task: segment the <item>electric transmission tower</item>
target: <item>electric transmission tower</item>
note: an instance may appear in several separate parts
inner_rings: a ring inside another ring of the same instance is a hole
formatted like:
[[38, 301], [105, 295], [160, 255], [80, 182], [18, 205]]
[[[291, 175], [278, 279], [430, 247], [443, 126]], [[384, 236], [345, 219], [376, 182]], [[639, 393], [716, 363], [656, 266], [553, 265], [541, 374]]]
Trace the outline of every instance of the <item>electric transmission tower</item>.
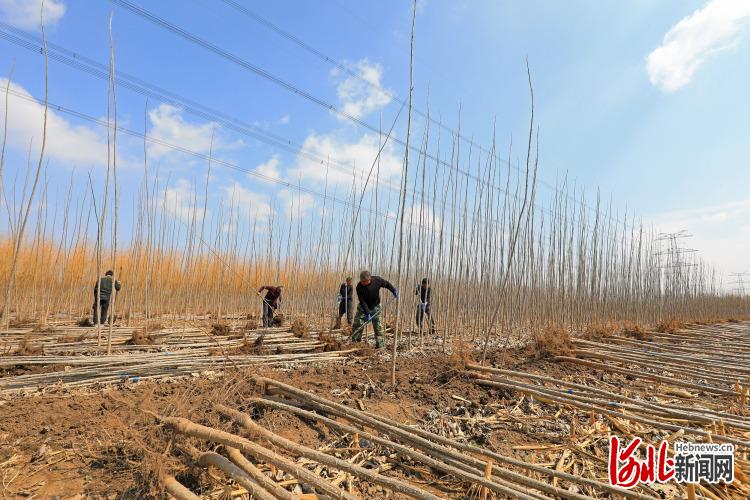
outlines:
[[729, 276], [735, 279], [730, 285], [735, 285], [733, 290], [738, 296], [743, 297], [746, 295], [745, 282], [745, 278], [750, 277], [750, 272], [744, 271], [742, 272], [735, 272], [729, 273]]
[[658, 252], [663, 281], [662, 292], [672, 305], [672, 315], [676, 314], [677, 298], [688, 295], [690, 291], [690, 269], [698, 265], [689, 257], [698, 250], [681, 246], [681, 240], [694, 236], [685, 230], [675, 232], [658, 234], [656, 240], [667, 247]]

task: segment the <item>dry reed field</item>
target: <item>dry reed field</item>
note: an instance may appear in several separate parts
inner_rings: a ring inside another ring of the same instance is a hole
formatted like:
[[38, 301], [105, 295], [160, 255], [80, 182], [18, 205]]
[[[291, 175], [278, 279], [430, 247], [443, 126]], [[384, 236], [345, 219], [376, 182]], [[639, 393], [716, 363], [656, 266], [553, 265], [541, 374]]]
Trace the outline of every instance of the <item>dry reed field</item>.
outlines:
[[[239, 166], [210, 154], [192, 154], [206, 169], [205, 182], [176, 210], [169, 200], [167, 177], [148, 156], [149, 146], [179, 148], [118, 123], [117, 97], [122, 88], [152, 92], [146, 85], [116, 71], [114, 42], [103, 75], [107, 83], [105, 182], [75, 173], [67, 186], [50, 186], [47, 177], [49, 59], [63, 61], [61, 53], [47, 47], [44, 29], [38, 42], [45, 61], [42, 138], [16, 176], [6, 175], [7, 133], [15, 99], [27, 99], [6, 86], [0, 166], [0, 217], [7, 221], [0, 239], [0, 493], [1, 498], [430, 498], [692, 498], [750, 498], [750, 297], [727, 292], [718, 272], [695, 253], [676, 257], [657, 229], [566, 180], [543, 182], [532, 73], [527, 63], [530, 113], [524, 144], [501, 151], [494, 136], [488, 149], [425, 116], [420, 129], [412, 123], [415, 2], [411, 28], [410, 93], [392, 126], [380, 126], [378, 151], [369, 164], [352, 170], [331, 158], [316, 158], [329, 175], [349, 175], [352, 184], [345, 191], [288, 186], [319, 203], [319, 209], [290, 214], [280, 210], [248, 214], [246, 206], [209, 189], [211, 171]], [[666, 438], [735, 446], [734, 482], [712, 484], [645, 483], [628, 490], [608, 482], [608, 451], [612, 434], [656, 445]], [[336, 324], [339, 284], [366, 269], [391, 281], [401, 294], [383, 298], [386, 349], [371, 349], [373, 331], [366, 326], [364, 343], [351, 341], [351, 328]], [[91, 324], [94, 286], [108, 269], [123, 286], [113, 294], [106, 324]], [[139, 185], [121, 171], [118, 143], [124, 134], [143, 142]], [[257, 292], [263, 285], [285, 286], [275, 325], [261, 327], [262, 301]], [[381, 153], [388, 147], [404, 153], [399, 184], [381, 177]], [[416, 325], [420, 281], [426, 276], [431, 288], [430, 317], [436, 328]], [[398, 117], [407, 121], [405, 138], [394, 137]], [[243, 131], [238, 121], [212, 116], [219, 123]]]

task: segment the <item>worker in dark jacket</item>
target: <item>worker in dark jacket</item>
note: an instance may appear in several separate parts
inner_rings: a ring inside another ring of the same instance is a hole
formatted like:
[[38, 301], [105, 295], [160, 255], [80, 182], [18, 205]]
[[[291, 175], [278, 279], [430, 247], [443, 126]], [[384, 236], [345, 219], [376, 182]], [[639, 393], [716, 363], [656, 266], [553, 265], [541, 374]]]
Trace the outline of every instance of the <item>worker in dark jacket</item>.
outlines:
[[364, 327], [368, 322], [372, 322], [375, 334], [376, 348], [380, 348], [384, 347], [385, 343], [384, 335], [380, 320], [381, 307], [380, 300], [380, 288], [386, 288], [393, 294], [394, 298], [398, 298], [398, 291], [390, 282], [378, 276], [372, 276], [369, 271], [362, 271], [360, 274], [360, 281], [356, 287], [356, 291], [359, 302], [354, 320], [352, 338], [353, 341], [357, 342], [361, 341]]
[[353, 317], [353, 295], [352, 278], [347, 276], [345, 283], [341, 283], [338, 298], [337, 299], [339, 307], [337, 319], [335, 324], [335, 328], [341, 328], [341, 319], [344, 314], [346, 314], [347, 324], [351, 325]]
[[[92, 308], [93, 312], [92, 316], [94, 324], [105, 324], [107, 321], [107, 315], [113, 288], [118, 292], [121, 288], [121, 283], [114, 279], [114, 274], [112, 270], [108, 270], [103, 277], [98, 280], [94, 287], [94, 303]], [[98, 303], [100, 316], [97, 318], [97, 305]]]
[[265, 297], [262, 297], [263, 301], [263, 327], [269, 327], [273, 326], [274, 312], [281, 304], [281, 297], [283, 286], [261, 286], [257, 292], [260, 297], [262, 291], [266, 290]]
[[431, 315], [431, 289], [427, 278], [423, 278], [420, 285], [416, 285], [415, 295], [420, 295], [420, 302], [417, 306], [416, 321], [421, 333], [422, 330], [422, 326], [425, 315], [429, 316], [430, 324], [430, 334], [435, 333], [435, 323]]

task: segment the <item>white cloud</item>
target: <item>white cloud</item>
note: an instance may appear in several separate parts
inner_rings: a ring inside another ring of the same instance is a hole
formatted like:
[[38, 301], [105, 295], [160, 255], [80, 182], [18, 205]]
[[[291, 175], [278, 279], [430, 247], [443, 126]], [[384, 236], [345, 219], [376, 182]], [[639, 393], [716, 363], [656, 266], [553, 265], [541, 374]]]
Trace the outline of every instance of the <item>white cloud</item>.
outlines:
[[[352, 69], [359, 77], [349, 76], [337, 84], [337, 93], [342, 110], [353, 117], [360, 118], [389, 104], [392, 100], [391, 92], [381, 86], [381, 80], [383, 72], [382, 66], [378, 63], [372, 65], [366, 58], [352, 64]], [[335, 78], [341, 76], [341, 71], [335, 68], [330, 73]]]
[[[295, 165], [287, 174], [290, 179], [310, 180], [320, 182], [326, 181], [330, 184], [351, 185], [353, 180], [351, 170], [355, 169], [359, 178], [364, 179], [377, 156], [380, 146], [378, 137], [373, 134], [364, 134], [354, 142], [343, 140], [331, 134], [318, 135], [314, 133], [308, 136], [304, 141], [302, 151], [317, 158], [330, 158], [332, 165], [327, 168], [325, 161], [310, 158], [304, 154], [298, 155]], [[400, 174], [402, 166], [402, 160], [394, 154], [393, 148], [389, 142], [381, 153], [379, 178], [381, 182], [392, 180]], [[370, 184], [374, 186], [374, 178]]]
[[279, 124], [285, 125], [290, 123], [290, 115], [288, 114], [286, 114], [279, 119]]
[[[211, 149], [211, 141], [213, 133], [213, 152], [234, 149], [245, 146], [241, 140], [228, 142], [214, 133], [219, 124], [212, 122], [208, 122], [197, 124], [187, 122], [179, 109], [168, 104], [162, 104], [148, 112], [151, 124], [151, 128], [148, 133], [150, 138], [158, 139], [172, 145], [178, 146], [193, 152], [208, 154]], [[149, 154], [156, 159], [175, 151], [167, 146], [151, 143], [149, 147]]]
[[[41, 19], [40, 16], [42, 4], [42, 0], [0, 0], [0, 13], [3, 19], [9, 24], [22, 29], [32, 29], [39, 28]], [[44, 20], [45, 26], [55, 25], [65, 14], [66, 7], [62, 0], [44, 0]]]
[[196, 197], [195, 189], [192, 183], [185, 179], [178, 179], [172, 187], [166, 187], [163, 202], [165, 210], [171, 215], [184, 221], [189, 221], [192, 216]]
[[750, 215], [750, 198], [742, 200], [730, 202], [722, 204], [676, 211], [666, 212], [656, 215], [654, 219], [655, 223], [662, 224], [668, 226], [665, 230], [672, 230], [672, 228], [683, 225], [692, 225], [716, 222], [729, 222], [736, 221], [740, 219], [747, 220], [747, 216]]
[[735, 47], [740, 33], [750, 25], [750, 0], [712, 0], [702, 8], [681, 20], [666, 33], [661, 45], [647, 56], [646, 67], [652, 84], [667, 92], [675, 91], [689, 83], [694, 74], [703, 63], [718, 52]]
[[439, 231], [441, 224], [441, 218], [436, 215], [430, 206], [419, 204], [413, 204], [408, 210], [405, 215], [406, 222], [413, 225], [416, 231], [421, 224], [423, 230], [432, 232]]
[[[48, 111], [46, 153], [48, 159], [71, 166], [107, 166], [107, 155], [106, 131], [101, 127], [93, 128], [73, 124], [51, 109]], [[25, 152], [32, 140], [34, 148], [38, 151], [42, 137], [44, 106], [33, 100], [33, 96], [21, 86], [11, 83], [10, 90], [24, 97], [8, 93], [8, 145]], [[0, 77], [0, 121], [5, 119], [5, 90], [8, 80]]]
[[261, 219], [268, 218], [271, 213], [271, 206], [267, 195], [251, 191], [243, 186], [239, 182], [235, 182], [223, 189], [230, 201], [230, 205], [236, 207], [241, 218], [251, 219]]
[[294, 219], [304, 217], [308, 210], [314, 208], [315, 204], [315, 198], [310, 194], [295, 190], [283, 189], [279, 191], [278, 195], [283, 205], [287, 216]]
[[281, 175], [280, 171], [278, 167], [280, 161], [278, 155], [273, 155], [268, 161], [263, 163], [259, 165], [255, 168], [255, 172], [265, 177], [269, 180], [277, 180], [281, 179]]

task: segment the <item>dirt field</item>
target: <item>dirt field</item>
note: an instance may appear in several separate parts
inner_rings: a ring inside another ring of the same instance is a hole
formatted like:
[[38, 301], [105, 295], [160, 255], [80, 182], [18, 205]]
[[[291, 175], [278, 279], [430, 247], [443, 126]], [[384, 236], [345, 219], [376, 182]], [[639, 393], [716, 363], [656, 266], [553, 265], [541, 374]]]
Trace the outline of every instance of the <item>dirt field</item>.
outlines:
[[[213, 401], [241, 403], [242, 397], [256, 393], [250, 383], [246, 392], [234, 399], [222, 393], [225, 386], [238, 384], [234, 377], [232, 382], [196, 378], [177, 382], [145, 382], [129, 386], [101, 391], [74, 391], [69, 394], [24, 398], [6, 402], [0, 407], [0, 434], [3, 444], [0, 453], [6, 495], [72, 496], [76, 494], [139, 497], [148, 489], [147, 479], [141, 476], [148, 445], [143, 440], [153, 436], [154, 420], [139, 409], [168, 414], [176, 413], [199, 421]], [[410, 363], [400, 375], [402, 382], [396, 390], [388, 389], [389, 366], [378, 358], [364, 358], [341, 364], [293, 370], [262, 370], [264, 375], [325, 395], [339, 394], [344, 404], [356, 404], [356, 400], [364, 401], [367, 409], [404, 422], [415, 422], [428, 418], [429, 413], [440, 407], [446, 411], [457, 404], [451, 394], [479, 400], [485, 392], [465, 377], [461, 377], [445, 358]], [[282, 418], [269, 411], [263, 419], [276, 433], [307, 445], [319, 447], [328, 441], [328, 437], [298, 418]]]
[[[280, 393], [254, 380], [260, 375], [303, 390], [357, 411], [377, 415], [382, 421], [412, 425], [455, 443], [469, 444], [540, 467], [606, 483], [608, 438], [613, 432], [625, 436], [639, 435], [651, 443], [675, 433], [658, 425], [669, 423], [696, 429], [710, 429], [744, 443], [750, 436], [743, 423], [749, 418], [744, 399], [707, 392], [577, 364], [553, 356], [573, 354], [570, 342], [552, 353], [535, 346], [491, 353], [486, 365], [510, 371], [501, 378], [476, 372], [469, 356], [412, 353], [401, 359], [397, 387], [390, 386], [389, 358], [386, 352], [370, 350], [350, 355], [343, 361], [320, 362], [291, 368], [267, 367], [228, 368], [193, 376], [117, 383], [110, 387], [58, 388], [43, 394], [6, 396], [0, 403], [0, 496], [6, 498], [95, 496], [117, 498], [164, 497], [161, 478], [166, 472], [203, 497], [224, 498], [246, 495], [246, 490], [216, 469], [196, 466], [196, 452], [225, 449], [204, 439], [182, 437], [154, 416], [176, 416], [263, 442], [257, 434], [235, 426], [216, 409], [221, 404], [246, 412], [262, 427], [293, 442], [404, 481], [440, 497], [506, 496], [445, 474], [394, 451], [305, 418], [251, 401], [252, 397], [276, 398]], [[529, 391], [552, 387], [550, 380], [532, 388], [519, 384], [515, 390], [501, 384], [519, 383], [510, 373], [535, 374], [579, 384], [673, 407], [726, 411], [736, 419], [736, 432], [731, 431], [729, 417], [720, 430], [712, 424], [699, 424], [678, 417], [668, 418], [656, 412], [653, 426], [628, 419], [628, 415], [639, 415], [623, 403], [620, 418], [605, 414], [606, 410], [587, 410], [580, 401], [556, 400], [574, 392], [535, 394]], [[402, 497], [379, 484], [321, 465], [272, 445], [268, 448], [291, 458], [352, 494], [365, 497]], [[581, 484], [507, 464], [501, 467], [560, 488], [573, 498], [613, 496], [590, 484]], [[310, 486], [257, 460], [258, 467], [291, 492], [306, 493]], [[707, 497], [742, 498], [748, 490], [746, 478], [730, 486], [711, 486], [698, 491]], [[639, 495], [670, 498], [682, 496], [683, 490], [671, 484], [636, 488]], [[612, 339], [576, 340], [575, 351], [585, 358], [589, 342], [617, 349], [629, 341], [624, 335], [616, 344]], [[737, 468], [746, 467], [747, 449], [739, 446]], [[653, 351], [664, 345], [658, 338], [645, 341]], [[23, 373], [23, 368], [5, 372], [3, 381]], [[721, 381], [695, 380], [696, 385], [719, 386]], [[679, 377], [680, 373], [660, 371], [661, 375]], [[557, 496], [536, 490], [535, 496]]]

